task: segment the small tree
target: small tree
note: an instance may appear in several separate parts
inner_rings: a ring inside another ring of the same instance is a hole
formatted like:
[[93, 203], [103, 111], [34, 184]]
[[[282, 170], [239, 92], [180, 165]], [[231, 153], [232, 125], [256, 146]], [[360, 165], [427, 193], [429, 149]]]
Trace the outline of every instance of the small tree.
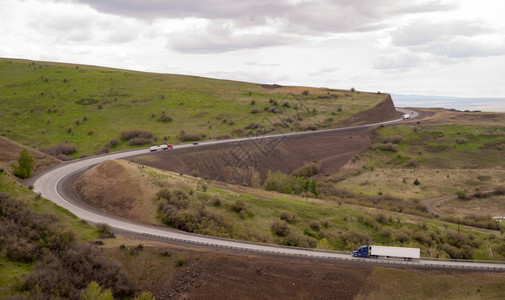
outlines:
[[33, 168], [33, 156], [29, 154], [28, 150], [27, 149], [23, 149], [20, 154], [20, 156], [18, 159], [18, 166], [15, 166], [15, 170], [14, 171], [15, 175], [21, 178], [28, 178], [30, 175]]
[[112, 294], [110, 289], [107, 289], [103, 292], [99, 284], [94, 281], [92, 281], [92, 282], [88, 284], [87, 288], [81, 292], [81, 299], [88, 300], [112, 300], [113, 298]]

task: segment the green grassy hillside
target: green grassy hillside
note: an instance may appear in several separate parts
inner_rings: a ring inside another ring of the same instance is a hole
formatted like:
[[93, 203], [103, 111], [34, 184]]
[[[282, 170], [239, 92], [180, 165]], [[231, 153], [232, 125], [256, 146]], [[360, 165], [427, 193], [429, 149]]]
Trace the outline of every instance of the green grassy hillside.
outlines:
[[[457, 125], [452, 124], [438, 125], [414, 125], [390, 126], [377, 128], [373, 135], [372, 145], [369, 151], [365, 152], [354, 160], [354, 168], [350, 170], [343, 170], [337, 174], [333, 175], [330, 181], [336, 182], [336, 188], [350, 189], [357, 193], [362, 193], [370, 195], [387, 194], [411, 200], [420, 200], [445, 194], [453, 194], [459, 191], [471, 191], [502, 186], [505, 178], [505, 126]], [[413, 184], [417, 178], [419, 185]]]
[[[499, 230], [482, 229], [446, 222], [433, 218], [344, 204], [331, 200], [325, 200], [293, 195], [289, 195], [217, 182], [213, 183], [204, 179], [160, 170], [123, 161], [118, 160], [105, 162], [86, 172], [80, 184], [92, 188], [94, 181], [107, 182], [108, 190], [93, 194], [99, 207], [106, 211], [110, 210], [111, 198], [106, 193], [119, 195], [125, 198], [131, 195], [130, 190], [148, 190], [152, 192], [137, 194], [121, 211], [115, 210], [116, 214], [125, 217], [139, 205], [156, 211], [159, 220], [155, 221], [151, 218], [152, 212], [143, 212], [135, 215], [143, 222], [157, 225], [161, 223], [185, 231], [221, 237], [302, 247], [337, 250], [352, 250], [364, 244], [374, 244], [410, 247], [420, 247], [422, 257], [430, 257], [499, 260], [505, 258], [505, 244]], [[111, 180], [105, 169], [118, 171], [120, 165], [129, 173], [128, 177]], [[129, 188], [119, 182], [128, 182]], [[490, 252], [488, 246], [493, 248]]]
[[[0, 58], [0, 134], [25, 145], [36, 147], [46, 147], [64, 143], [76, 146], [76, 151], [71, 156], [89, 155], [97, 151], [117, 150], [132, 147], [127, 141], [118, 139], [122, 131], [136, 129], [149, 131], [153, 135], [144, 141], [159, 144], [163, 141], [174, 143], [182, 139], [210, 139], [244, 135], [253, 129], [261, 133], [283, 131], [315, 129], [334, 126], [357, 112], [371, 108], [390, 97], [386, 94], [298, 87], [282, 87], [275, 85], [264, 85], [180, 75], [145, 73], [89, 66], [30, 61]], [[101, 148], [111, 140], [105, 148]]]

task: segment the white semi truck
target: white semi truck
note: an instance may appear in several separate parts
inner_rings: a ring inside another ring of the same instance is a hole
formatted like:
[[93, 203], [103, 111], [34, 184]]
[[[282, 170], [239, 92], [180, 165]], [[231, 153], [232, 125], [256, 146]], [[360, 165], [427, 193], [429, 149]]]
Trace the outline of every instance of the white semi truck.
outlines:
[[405, 120], [410, 119], [410, 115], [409, 114], [405, 114], [403, 115], [402, 116], [403, 120]]
[[359, 247], [356, 251], [352, 251], [352, 256], [357, 257], [374, 258], [383, 257], [390, 258], [388, 257], [398, 258], [402, 258], [406, 260], [419, 259], [420, 257], [420, 249], [418, 248], [396, 247], [386, 246], [368, 245]]

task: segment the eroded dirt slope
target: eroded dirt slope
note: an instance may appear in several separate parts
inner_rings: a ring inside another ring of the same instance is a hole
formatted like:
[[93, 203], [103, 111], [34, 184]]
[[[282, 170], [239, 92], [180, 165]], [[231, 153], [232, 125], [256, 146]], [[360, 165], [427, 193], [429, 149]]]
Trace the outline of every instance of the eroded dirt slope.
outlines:
[[353, 157], [368, 147], [370, 134], [368, 129], [357, 129], [341, 132], [323, 132], [306, 135], [286, 136], [281, 138], [250, 141], [217, 145], [202, 146], [196, 146], [192, 149], [162, 151], [154, 154], [148, 154], [131, 158], [133, 162], [171, 171], [200, 176], [208, 176], [210, 179], [240, 184], [246, 183], [250, 185], [250, 178], [254, 172], [258, 172], [264, 181], [269, 170], [273, 172], [279, 170], [285, 173], [289, 173], [303, 165], [315, 161], [321, 165], [320, 174], [330, 174], [335, 172]]
[[74, 183], [74, 189], [81, 199], [86, 202], [107, 212], [138, 222], [146, 222], [151, 221], [156, 223], [155, 213], [156, 209], [153, 206], [152, 199], [154, 195], [153, 189], [149, 183], [138, 178], [143, 173], [130, 169], [138, 166], [129, 166], [126, 161], [116, 160], [107, 160], [83, 173]]

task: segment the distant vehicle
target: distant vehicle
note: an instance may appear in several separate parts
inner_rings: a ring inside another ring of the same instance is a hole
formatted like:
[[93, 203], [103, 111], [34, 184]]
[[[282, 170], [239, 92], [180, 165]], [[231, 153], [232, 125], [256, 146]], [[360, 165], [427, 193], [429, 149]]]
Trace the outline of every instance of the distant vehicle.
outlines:
[[388, 258], [389, 257], [402, 258], [405, 260], [420, 259], [420, 249], [418, 248], [396, 247], [386, 246], [368, 245], [359, 247], [356, 251], [352, 251], [352, 256], [355, 257], [373, 258], [384, 257]]
[[169, 144], [162, 144], [164, 145], [160, 145], [159, 148], [162, 150], [173, 149], [173, 146]]
[[157, 146], [151, 146], [149, 149], [150, 152], [154, 152], [158, 150], [160, 148]]
[[198, 145], [198, 142], [193, 142], [193, 145]]
[[410, 118], [410, 115], [409, 114], [405, 114], [402, 116], [403, 120], [406, 120]]

